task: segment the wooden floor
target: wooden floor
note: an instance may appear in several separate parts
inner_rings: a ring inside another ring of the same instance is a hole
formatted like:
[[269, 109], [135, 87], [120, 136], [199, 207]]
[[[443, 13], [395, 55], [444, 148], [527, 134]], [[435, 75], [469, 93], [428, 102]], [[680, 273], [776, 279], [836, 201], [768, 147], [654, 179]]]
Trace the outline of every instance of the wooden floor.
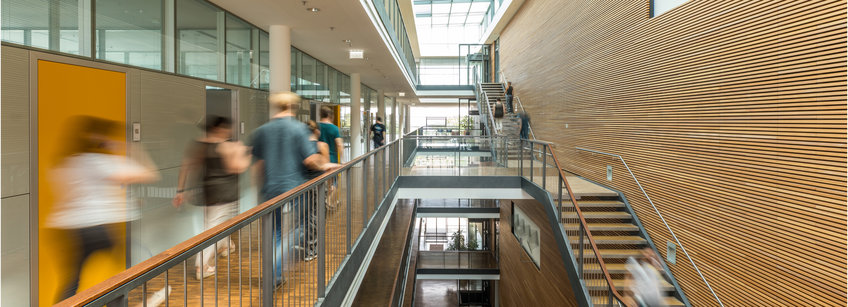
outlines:
[[390, 306], [394, 295], [404, 254], [405, 246], [409, 241], [409, 230], [414, 220], [414, 200], [398, 200], [398, 204], [390, 215], [384, 233], [381, 237], [377, 248], [372, 259], [379, 261], [369, 266], [352, 306], [362, 307], [381, 306]]
[[[262, 259], [260, 245], [261, 239], [259, 222], [255, 222], [231, 236], [237, 250], [227, 256], [217, 255], [217, 273], [200, 281], [195, 276], [195, 258], [191, 257], [181, 265], [175, 267], [135, 289], [128, 296], [130, 306], [261, 306], [261, 296], [260, 283]], [[363, 210], [367, 210], [369, 218], [374, 211], [375, 193], [371, 188], [366, 193], [368, 208], [363, 208], [361, 180], [361, 172], [356, 171], [352, 178], [360, 178], [359, 180], [351, 180], [352, 201], [348, 209], [345, 193], [347, 183], [343, 177], [339, 179], [337, 198], [340, 198], [336, 207], [327, 211], [326, 243], [326, 259], [325, 282], [329, 282], [347, 254], [347, 235], [348, 211], [350, 210], [351, 245], [355, 242], [364, 227]], [[291, 260], [284, 260], [284, 274], [286, 282], [274, 290], [274, 306], [313, 306], [317, 298], [317, 271], [318, 259], [303, 261], [304, 251], [298, 250]], [[157, 293], [167, 285], [172, 289], [166, 300], [157, 300]], [[142, 292], [147, 293], [146, 298], [142, 299]], [[381, 184], [379, 179], [372, 183]]]

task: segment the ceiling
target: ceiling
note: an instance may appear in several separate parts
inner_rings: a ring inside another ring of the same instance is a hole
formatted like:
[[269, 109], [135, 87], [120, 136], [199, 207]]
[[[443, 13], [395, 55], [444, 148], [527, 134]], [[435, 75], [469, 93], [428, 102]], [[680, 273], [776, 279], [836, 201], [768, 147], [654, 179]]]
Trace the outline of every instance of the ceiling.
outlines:
[[[215, 4], [267, 31], [270, 25], [285, 25], [290, 26], [292, 45], [331, 66], [347, 74], [359, 72], [361, 76], [361, 82], [376, 90], [383, 89], [389, 97], [398, 92], [405, 92], [407, 100], [415, 101], [414, 90], [405, 77], [365, 10], [360, 1], [311, 0], [306, 2], [289, 0], [210, 0]], [[366, 60], [350, 60], [348, 51], [352, 49], [364, 50]], [[321, 10], [316, 13], [305, 10], [313, 7]], [[351, 40], [350, 46], [346, 45], [345, 40]]]

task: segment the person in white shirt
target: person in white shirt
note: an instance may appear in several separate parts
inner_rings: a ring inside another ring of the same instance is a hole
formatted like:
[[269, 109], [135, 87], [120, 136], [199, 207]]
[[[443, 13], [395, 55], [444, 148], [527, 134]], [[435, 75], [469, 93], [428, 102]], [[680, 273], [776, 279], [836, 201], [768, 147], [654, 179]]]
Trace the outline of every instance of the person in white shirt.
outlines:
[[46, 227], [67, 231], [75, 240], [75, 247], [69, 257], [74, 257], [71, 269], [71, 277], [60, 294], [58, 302], [74, 295], [79, 285], [79, 276], [83, 264], [88, 257], [99, 250], [110, 249], [115, 243], [114, 235], [110, 231], [114, 225], [138, 219], [140, 211], [131, 203], [127, 202], [124, 185], [156, 181], [159, 177], [156, 166], [140, 148], [131, 148], [134, 160], [122, 155], [124, 143], [111, 137], [124, 131], [123, 125], [114, 121], [88, 116], [79, 116], [72, 119], [69, 125], [70, 136], [64, 139], [68, 144], [60, 155], [58, 165], [49, 174], [58, 197], [54, 210], [47, 216]]

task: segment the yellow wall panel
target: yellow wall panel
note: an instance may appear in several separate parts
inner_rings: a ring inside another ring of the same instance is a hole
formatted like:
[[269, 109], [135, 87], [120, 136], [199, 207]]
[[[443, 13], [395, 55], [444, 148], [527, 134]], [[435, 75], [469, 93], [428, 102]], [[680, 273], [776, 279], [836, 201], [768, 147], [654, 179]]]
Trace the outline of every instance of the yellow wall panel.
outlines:
[[[117, 72], [40, 60], [38, 64], [37, 82], [38, 98], [38, 176], [39, 236], [38, 241], [39, 257], [39, 306], [51, 306], [69, 279], [69, 258], [72, 254], [67, 235], [60, 231], [44, 227], [46, 218], [51, 213], [56, 196], [50, 185], [48, 174], [57, 161], [57, 153], [63, 144], [67, 119], [79, 115], [89, 115], [117, 121], [126, 124], [126, 73]], [[114, 230], [115, 247], [109, 252], [100, 252], [90, 257], [83, 268], [79, 290], [89, 287], [123, 270], [126, 265], [125, 226]], [[126, 134], [114, 136], [121, 141], [126, 141]]]

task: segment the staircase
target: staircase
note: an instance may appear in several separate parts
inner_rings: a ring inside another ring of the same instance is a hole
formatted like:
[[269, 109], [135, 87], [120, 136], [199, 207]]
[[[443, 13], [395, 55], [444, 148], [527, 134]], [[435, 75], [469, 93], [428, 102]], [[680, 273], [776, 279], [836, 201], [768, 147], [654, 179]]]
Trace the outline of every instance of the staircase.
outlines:
[[480, 86], [481, 95], [480, 96], [481, 100], [480, 108], [483, 108], [487, 115], [493, 118], [487, 123], [491, 126], [492, 135], [499, 136], [507, 136], [508, 159], [518, 159], [518, 152], [521, 125], [521, 121], [517, 113], [506, 113], [505, 109], [503, 118], [494, 118], [496, 103], [499, 98], [504, 105], [506, 105], [505, 91], [502, 83], [482, 83]]
[[[644, 260], [642, 250], [651, 246], [637, 219], [635, 219], [631, 208], [624, 202], [620, 196], [584, 196], [578, 202], [589, 231], [598, 247], [598, 252], [603, 259], [608, 272], [613, 279], [612, 283], [620, 293], [629, 295], [629, 289], [625, 280], [628, 273], [626, 262], [629, 257], [639, 260]], [[575, 258], [579, 260], [580, 240], [579, 236], [573, 235], [579, 228], [577, 215], [570, 201], [563, 201], [561, 224], [567, 234]], [[608, 306], [604, 303], [609, 295], [604, 279], [582, 279], [596, 306]], [[661, 289], [665, 296], [666, 306], [686, 306], [674, 286], [673, 277], [668, 273], [661, 273], [665, 279], [661, 281]], [[583, 267], [584, 274], [598, 276], [601, 270], [597, 263], [586, 263]], [[593, 251], [584, 239], [583, 256], [589, 258], [594, 257]], [[663, 268], [667, 272], [669, 268]]]

